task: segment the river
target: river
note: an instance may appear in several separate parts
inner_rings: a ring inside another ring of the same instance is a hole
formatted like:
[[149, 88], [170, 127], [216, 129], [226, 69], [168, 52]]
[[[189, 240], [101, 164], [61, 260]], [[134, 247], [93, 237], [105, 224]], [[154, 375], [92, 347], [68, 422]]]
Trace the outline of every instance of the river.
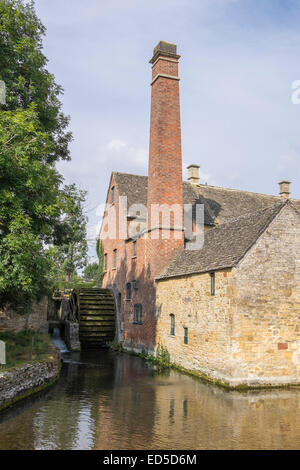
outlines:
[[63, 353], [64, 363], [59, 381], [49, 389], [18, 404], [0, 414], [0, 449], [152, 449], [185, 449], [300, 449], [300, 390], [272, 390], [257, 392], [228, 392], [172, 370], [161, 373], [157, 372], [154, 366], [137, 357], [109, 351]]

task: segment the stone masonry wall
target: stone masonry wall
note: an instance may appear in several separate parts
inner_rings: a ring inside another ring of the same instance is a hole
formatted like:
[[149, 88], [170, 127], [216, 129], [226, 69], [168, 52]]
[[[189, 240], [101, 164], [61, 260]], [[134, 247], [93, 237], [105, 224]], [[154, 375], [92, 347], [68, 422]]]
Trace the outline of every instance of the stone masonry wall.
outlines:
[[[228, 272], [216, 272], [216, 296], [210, 296], [210, 277], [208, 273], [158, 282], [157, 304], [159, 315], [158, 321], [157, 342], [167, 348], [170, 353], [172, 361], [187, 369], [193, 370], [234, 387], [239, 385], [256, 386], [276, 386], [288, 384], [300, 384], [300, 216], [289, 206], [285, 206], [237, 267]], [[170, 313], [175, 314], [175, 337], [170, 336]], [[188, 327], [188, 345], [184, 345], [183, 328]]]
[[31, 309], [31, 313], [23, 315], [17, 314], [11, 310], [7, 309], [1, 310], [0, 308], [0, 332], [11, 331], [16, 333], [22, 330], [26, 329], [30, 329], [35, 331], [48, 332], [47, 316], [48, 300], [46, 297], [39, 302], [33, 304]]
[[38, 391], [44, 388], [58, 376], [60, 369], [61, 362], [60, 355], [54, 345], [47, 358], [43, 360], [22, 365], [2, 372], [0, 370], [0, 410], [9, 406], [17, 401]]
[[233, 314], [233, 328], [231, 352], [232, 376], [232, 383], [246, 382], [252, 384], [258, 384], [265, 383], [273, 385], [288, 383], [300, 383], [300, 217], [291, 207], [287, 206], [279, 214], [253, 248], [245, 257], [235, 271], [228, 294], [231, 298], [231, 307]]
[[74, 322], [66, 321], [65, 325], [64, 338], [66, 344], [68, 348], [72, 351], [80, 350], [79, 331], [79, 323]]
[[[216, 291], [213, 297], [210, 292], [210, 277], [208, 273], [181, 278], [171, 279], [158, 282], [157, 295], [157, 310], [158, 314], [157, 333], [157, 343], [168, 349], [172, 361], [189, 370], [196, 370], [202, 374], [216, 379], [223, 380], [230, 375], [230, 365], [228, 361], [230, 350], [230, 340], [232, 333], [232, 315], [230, 309], [230, 298], [227, 294], [231, 272], [222, 271], [215, 274]], [[171, 336], [170, 332], [171, 322], [170, 314], [175, 315], [175, 336]], [[184, 344], [184, 328], [188, 328], [188, 344]]]

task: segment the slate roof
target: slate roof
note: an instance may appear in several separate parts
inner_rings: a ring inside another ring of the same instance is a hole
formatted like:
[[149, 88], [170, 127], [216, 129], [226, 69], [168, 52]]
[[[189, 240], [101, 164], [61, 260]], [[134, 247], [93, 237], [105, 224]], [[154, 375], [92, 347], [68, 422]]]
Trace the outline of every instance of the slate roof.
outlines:
[[[204, 204], [204, 221], [206, 225], [212, 226], [225, 223], [229, 220], [251, 212], [257, 211], [281, 202], [280, 196], [275, 196], [248, 192], [240, 190], [230, 189], [220, 187], [201, 184], [197, 186], [193, 185], [188, 182], [183, 182], [184, 204]], [[115, 172], [113, 173], [120, 195], [127, 196], [128, 206], [139, 203], [146, 205], [147, 201], [148, 177], [144, 176]], [[300, 211], [300, 200], [291, 199], [298, 210]]]
[[[156, 279], [163, 279], [197, 273], [210, 272], [235, 266], [252, 246], [287, 202], [279, 196], [275, 196], [200, 184], [196, 186], [183, 181], [184, 204], [204, 204], [204, 224], [213, 227], [205, 231], [204, 247], [200, 250], [182, 250]], [[120, 196], [127, 196], [128, 206], [139, 203], [146, 205], [147, 201], [148, 177], [115, 172], [114, 175]], [[288, 199], [293, 206], [300, 214], [300, 200]]]
[[204, 238], [204, 247], [200, 250], [183, 250], [178, 254], [157, 279], [163, 279], [187, 275], [195, 273], [211, 272], [220, 269], [231, 268], [237, 264], [240, 260], [252, 246], [287, 202], [280, 202], [280, 203], [239, 217], [217, 227], [205, 231]]
[[134, 204], [142, 204], [147, 205], [148, 176], [143, 176], [123, 173], [115, 172], [113, 173], [118, 190], [120, 196], [127, 196], [128, 208]]

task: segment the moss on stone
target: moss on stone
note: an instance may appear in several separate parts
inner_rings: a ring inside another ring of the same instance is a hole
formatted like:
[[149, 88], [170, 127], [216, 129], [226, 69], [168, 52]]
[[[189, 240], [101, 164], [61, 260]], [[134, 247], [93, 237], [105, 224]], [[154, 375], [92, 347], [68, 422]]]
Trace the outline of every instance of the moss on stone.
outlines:
[[23, 366], [35, 364], [40, 364], [55, 363], [57, 369], [57, 373], [53, 378], [49, 379], [45, 379], [44, 383], [36, 387], [29, 388], [23, 393], [17, 395], [11, 399], [6, 401], [0, 405], [0, 412], [5, 409], [12, 406], [18, 402], [35, 394], [49, 387], [55, 383], [59, 379], [62, 365], [61, 359], [60, 355], [51, 342], [49, 345], [48, 356], [42, 359], [28, 362], [29, 363], [18, 364], [11, 368], [7, 369], [2, 372], [12, 373]]
[[22, 394], [17, 396], [1, 405], [0, 406], [0, 412], [8, 408], [22, 400], [28, 398], [33, 395], [46, 389], [53, 385], [55, 383], [56, 383], [60, 376], [60, 373], [61, 367], [59, 367], [59, 370], [57, 375], [52, 379], [37, 387], [28, 390]]
[[241, 384], [233, 386], [226, 382], [206, 375], [206, 374], [197, 371], [186, 369], [176, 363], [172, 363], [165, 358], [169, 357], [167, 349], [161, 354], [157, 356], [147, 354], [144, 350], [140, 353], [130, 350], [124, 349], [122, 345], [115, 344], [112, 348], [114, 351], [123, 352], [130, 355], [140, 357], [146, 361], [159, 366], [159, 369], [172, 369], [184, 374], [192, 376], [202, 381], [223, 389], [229, 391], [243, 392], [248, 391], [271, 389], [286, 389], [299, 388], [300, 384], [284, 384], [280, 385], [260, 384], [251, 385], [245, 384]]

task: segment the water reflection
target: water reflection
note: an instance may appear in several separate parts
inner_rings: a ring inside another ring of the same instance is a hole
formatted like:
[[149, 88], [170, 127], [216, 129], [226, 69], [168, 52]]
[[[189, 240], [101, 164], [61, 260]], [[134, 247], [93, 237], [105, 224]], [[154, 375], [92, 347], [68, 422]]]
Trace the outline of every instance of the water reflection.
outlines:
[[296, 449], [300, 447], [300, 390], [279, 390], [245, 393], [227, 392], [173, 371], [162, 374], [157, 373], [152, 366], [135, 357], [107, 352], [91, 352], [83, 354], [75, 353], [65, 355], [65, 362], [59, 382], [49, 390], [16, 406], [0, 415], [0, 449], [226, 449]]

